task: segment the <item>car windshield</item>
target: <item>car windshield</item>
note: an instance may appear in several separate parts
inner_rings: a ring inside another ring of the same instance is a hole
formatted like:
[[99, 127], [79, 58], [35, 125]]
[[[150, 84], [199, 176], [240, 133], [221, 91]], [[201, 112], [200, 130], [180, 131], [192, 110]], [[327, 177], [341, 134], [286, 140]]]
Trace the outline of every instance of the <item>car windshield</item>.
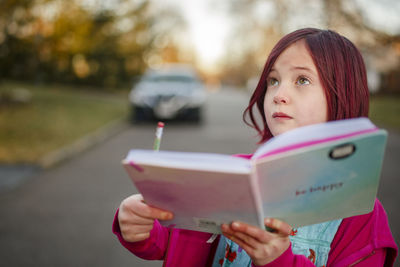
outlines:
[[172, 82], [189, 83], [196, 82], [196, 79], [192, 77], [188, 76], [178, 75], [154, 75], [146, 77], [145, 78], [146, 81], [155, 82]]

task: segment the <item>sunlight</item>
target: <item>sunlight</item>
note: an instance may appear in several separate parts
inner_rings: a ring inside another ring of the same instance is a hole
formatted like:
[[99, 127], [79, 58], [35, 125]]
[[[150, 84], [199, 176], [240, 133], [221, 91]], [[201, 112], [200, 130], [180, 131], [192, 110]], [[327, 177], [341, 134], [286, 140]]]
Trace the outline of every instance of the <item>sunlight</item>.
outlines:
[[195, 0], [191, 1], [171, 0], [167, 0], [172, 4], [179, 8], [188, 24], [188, 29], [190, 38], [195, 50], [197, 63], [201, 69], [205, 69], [209, 72], [217, 71], [217, 63], [220, 57], [223, 55], [225, 43], [225, 39], [229, 33], [230, 29], [228, 17], [220, 11], [211, 9], [212, 3], [210, 0]]

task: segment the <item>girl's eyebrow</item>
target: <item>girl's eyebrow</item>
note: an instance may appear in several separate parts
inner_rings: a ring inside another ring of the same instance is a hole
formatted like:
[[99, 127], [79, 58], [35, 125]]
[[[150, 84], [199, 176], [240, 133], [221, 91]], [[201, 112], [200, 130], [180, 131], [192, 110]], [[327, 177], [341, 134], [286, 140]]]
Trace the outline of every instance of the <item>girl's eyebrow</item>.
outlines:
[[295, 70], [303, 70], [313, 73], [315, 72], [310, 68], [303, 66], [294, 66], [290, 69]]
[[[304, 70], [309, 72], [314, 73], [314, 72], [311, 68], [304, 66], [294, 66], [289, 69], [294, 70]], [[274, 68], [271, 68], [270, 73], [273, 72], [278, 71]]]

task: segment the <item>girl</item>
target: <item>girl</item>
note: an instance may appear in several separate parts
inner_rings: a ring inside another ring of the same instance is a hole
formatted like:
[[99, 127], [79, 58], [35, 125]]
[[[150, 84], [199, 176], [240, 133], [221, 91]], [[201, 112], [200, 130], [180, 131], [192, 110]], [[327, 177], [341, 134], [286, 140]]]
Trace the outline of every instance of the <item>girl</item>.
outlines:
[[[367, 214], [294, 229], [284, 222], [271, 218], [265, 218], [265, 225], [274, 230], [268, 231], [240, 222], [221, 225], [223, 234], [213, 241], [211, 234], [178, 229], [168, 229], [160, 225], [158, 221], [171, 219], [174, 214], [146, 205], [143, 201], [141, 195], [133, 195], [122, 202], [114, 220], [113, 231], [118, 237], [123, 246], [141, 258], [164, 260], [164, 266], [355, 266], [392, 266], [397, 255], [397, 247], [390, 232], [386, 214], [380, 203], [377, 199], [373, 211]], [[365, 116], [368, 116], [368, 89], [364, 62], [357, 48], [346, 38], [332, 31], [307, 28], [295, 31], [282, 38], [275, 46], [268, 58], [259, 82], [243, 115], [249, 115], [250, 120], [249, 124], [257, 130], [263, 143], [272, 137], [297, 127], [334, 120]], [[260, 113], [262, 120], [261, 125], [256, 120], [255, 111]]]

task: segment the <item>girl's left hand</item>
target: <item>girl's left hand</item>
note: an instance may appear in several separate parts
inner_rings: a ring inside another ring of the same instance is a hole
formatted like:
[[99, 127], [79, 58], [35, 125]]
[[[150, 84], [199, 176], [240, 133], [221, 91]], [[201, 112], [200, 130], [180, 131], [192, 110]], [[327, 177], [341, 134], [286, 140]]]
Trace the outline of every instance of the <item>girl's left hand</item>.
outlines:
[[289, 233], [291, 233], [292, 227], [286, 223], [277, 219], [266, 218], [263, 223], [268, 227], [273, 229], [275, 231], [270, 232], [248, 224], [240, 222], [233, 222], [230, 224], [223, 224], [221, 227], [223, 235], [237, 244], [245, 250], [252, 260], [253, 264], [261, 266], [271, 262], [283, 254], [290, 245]]

